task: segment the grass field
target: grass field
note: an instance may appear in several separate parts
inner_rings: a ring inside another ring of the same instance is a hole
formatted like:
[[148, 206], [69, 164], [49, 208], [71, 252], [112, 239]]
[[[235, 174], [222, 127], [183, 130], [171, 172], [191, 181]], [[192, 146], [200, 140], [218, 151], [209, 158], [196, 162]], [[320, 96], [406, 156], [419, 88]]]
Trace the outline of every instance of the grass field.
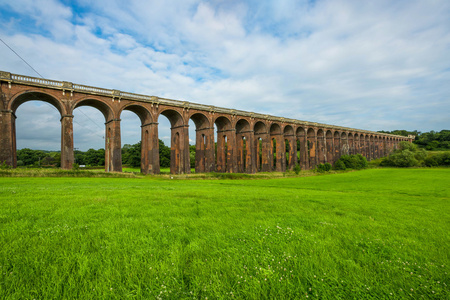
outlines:
[[151, 177], [123, 178], [46, 178], [32, 177], [0, 178], [0, 299], [207, 299], [298, 299], [302, 298], [325, 299], [449, 299], [450, 211], [450, 169], [372, 169], [363, 171], [312, 177], [246, 180], [174, 180]]

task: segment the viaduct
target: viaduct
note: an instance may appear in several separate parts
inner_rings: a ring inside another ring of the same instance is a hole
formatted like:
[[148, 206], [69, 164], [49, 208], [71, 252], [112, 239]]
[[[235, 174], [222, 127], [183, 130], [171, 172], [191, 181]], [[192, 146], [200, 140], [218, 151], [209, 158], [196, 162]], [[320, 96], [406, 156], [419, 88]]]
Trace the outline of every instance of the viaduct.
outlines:
[[[317, 164], [328, 162], [332, 164], [342, 155], [360, 153], [369, 160], [385, 156], [395, 149], [400, 141], [412, 141], [406, 137], [285, 118], [237, 110], [218, 107], [94, 87], [65, 82], [19, 75], [0, 70], [0, 161], [13, 167], [17, 167], [16, 150], [15, 113], [18, 107], [25, 102], [33, 100], [45, 101], [57, 108], [61, 117], [61, 168], [71, 170], [74, 160], [73, 119], [73, 110], [81, 106], [92, 106], [101, 111], [105, 119], [105, 172], [122, 172], [120, 118], [122, 111], [127, 110], [134, 112], [141, 119], [141, 172], [147, 174], [156, 174], [160, 173], [158, 130], [158, 119], [160, 115], [166, 116], [171, 124], [171, 173], [175, 174], [190, 173], [189, 140], [189, 119], [193, 120], [196, 130], [196, 172], [244, 172], [248, 173], [278, 171], [282, 172], [293, 168], [297, 163], [304, 169], [314, 168]], [[217, 129], [217, 141], [215, 141], [214, 124]]]

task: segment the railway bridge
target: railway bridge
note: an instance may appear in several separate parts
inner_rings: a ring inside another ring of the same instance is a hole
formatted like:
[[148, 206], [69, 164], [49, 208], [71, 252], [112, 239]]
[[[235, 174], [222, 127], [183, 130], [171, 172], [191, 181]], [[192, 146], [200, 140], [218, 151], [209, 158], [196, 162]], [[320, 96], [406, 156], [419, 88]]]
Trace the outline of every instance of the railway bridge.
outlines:
[[105, 172], [122, 172], [120, 117], [124, 110], [133, 111], [141, 120], [141, 172], [145, 174], [156, 174], [160, 173], [158, 127], [158, 119], [161, 114], [169, 119], [171, 126], [171, 173], [177, 174], [190, 173], [189, 138], [189, 120], [194, 121], [196, 132], [195, 143], [196, 149], [195, 172], [230, 172], [251, 173], [277, 171], [282, 172], [293, 168], [297, 163], [304, 169], [314, 168], [317, 164], [328, 162], [332, 164], [342, 155], [360, 153], [369, 160], [385, 156], [395, 149], [400, 141], [411, 141], [411, 138], [331, 125], [310, 122], [250, 112], [138, 94], [47, 79], [26, 76], [0, 71], [0, 162], [5, 162], [13, 167], [17, 167], [16, 148], [15, 112], [20, 105], [30, 100], [40, 100], [51, 104], [59, 111], [61, 118], [61, 168], [70, 170], [74, 162], [73, 112], [77, 107], [91, 106], [101, 111], [105, 119]]

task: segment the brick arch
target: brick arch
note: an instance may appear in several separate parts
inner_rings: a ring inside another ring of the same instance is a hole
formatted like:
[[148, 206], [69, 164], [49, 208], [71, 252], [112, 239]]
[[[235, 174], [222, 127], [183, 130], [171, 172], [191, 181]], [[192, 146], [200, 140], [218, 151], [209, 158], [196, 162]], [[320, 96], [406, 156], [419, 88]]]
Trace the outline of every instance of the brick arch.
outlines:
[[264, 122], [260, 121], [256, 121], [254, 125], [253, 130], [255, 134], [266, 134], [267, 132], [267, 126]]
[[285, 136], [288, 135], [294, 135], [294, 130], [292, 126], [290, 125], [286, 125], [284, 128], [283, 132]]
[[89, 106], [93, 107], [97, 109], [104, 115], [105, 119], [105, 121], [109, 121], [113, 119], [118, 119], [118, 116], [116, 116], [113, 109], [108, 102], [103, 100], [103, 99], [91, 97], [86, 97], [76, 101], [72, 107], [72, 113], [76, 108], [84, 106]]
[[19, 106], [26, 102], [31, 101], [35, 101], [33, 100], [47, 102], [53, 106], [59, 111], [61, 116], [69, 114], [61, 101], [53, 95], [36, 90], [28, 90], [14, 95], [9, 103], [9, 107], [6, 108], [14, 113], [15, 113]]
[[121, 116], [123, 111], [126, 110], [131, 111], [137, 115], [140, 119], [142, 125], [151, 123], [153, 122], [153, 118], [149, 110], [144, 106], [140, 104], [137, 104], [131, 103], [124, 106], [119, 110], [118, 115], [120, 119]]
[[235, 127], [236, 133], [238, 134], [243, 132], [250, 131], [250, 124], [247, 120], [242, 118], [242, 119], [237, 120]]
[[165, 108], [160, 111], [158, 116], [157, 117], [158, 120], [161, 114], [167, 118], [171, 124], [172, 127], [182, 126], [186, 124], [183, 117], [181, 113], [176, 110], [168, 108]]

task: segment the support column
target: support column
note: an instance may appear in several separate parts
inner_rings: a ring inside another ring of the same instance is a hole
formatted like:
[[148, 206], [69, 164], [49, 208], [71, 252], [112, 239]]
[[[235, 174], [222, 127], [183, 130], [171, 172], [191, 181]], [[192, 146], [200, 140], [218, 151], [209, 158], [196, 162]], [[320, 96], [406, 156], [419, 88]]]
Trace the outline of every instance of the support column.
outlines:
[[331, 135], [326, 137], [326, 152], [327, 162], [331, 164], [334, 164], [335, 160], [334, 159], [334, 153], [333, 148], [334, 150], [333, 143], [333, 139]]
[[227, 167], [226, 172], [230, 173], [234, 173], [238, 172], [237, 167], [237, 161], [235, 153], [236, 151], [236, 133], [234, 129], [232, 129], [228, 132], [227, 137], [227, 154], [226, 152], [227, 158]]
[[317, 148], [318, 156], [317, 163], [325, 163], [326, 161], [325, 146], [325, 140], [323, 136], [317, 136], [317, 142], [318, 150]]
[[289, 143], [288, 161], [286, 169], [291, 170], [294, 168], [297, 161], [297, 145], [295, 137], [295, 135], [288, 135], [290, 136], [285, 136]]
[[122, 172], [121, 149], [120, 124], [120, 119], [113, 119], [105, 123], [106, 127], [105, 152], [105, 172]]
[[[261, 139], [261, 162], [260, 171], [263, 172], [270, 172], [271, 170], [270, 166], [271, 158], [271, 150], [270, 152], [271, 146], [271, 141], [270, 137], [268, 133], [263, 133], [265, 134], [260, 134], [256, 137]], [[259, 154], [259, 142], [257, 138], [257, 150]], [[258, 159], [259, 161], [259, 156]]]
[[73, 115], [63, 115], [61, 118], [61, 169], [72, 169], [74, 161], [74, 151], [73, 128]]
[[300, 135], [298, 138], [298, 139], [300, 143], [300, 153], [299, 158], [300, 162], [299, 163], [301, 167], [302, 170], [306, 170], [309, 169], [309, 162], [307, 153], [308, 149], [307, 144], [307, 140], [305, 136], [306, 135]]
[[188, 131], [188, 125], [180, 125], [182, 126], [172, 127], [171, 130], [171, 164], [170, 168], [171, 170], [171, 174], [189, 174], [190, 172], [189, 144]]
[[214, 152], [215, 148], [214, 141], [214, 128], [205, 128], [203, 129], [196, 130], [196, 162], [195, 169], [196, 173], [207, 172], [213, 172], [215, 168], [214, 157]]
[[13, 111], [9, 110], [4, 110], [0, 112], [0, 163], [4, 163], [15, 168], [17, 167], [16, 146], [15, 121], [16, 117]]
[[146, 174], [160, 174], [159, 146], [158, 133], [158, 123], [150, 123], [141, 126], [141, 173]]

